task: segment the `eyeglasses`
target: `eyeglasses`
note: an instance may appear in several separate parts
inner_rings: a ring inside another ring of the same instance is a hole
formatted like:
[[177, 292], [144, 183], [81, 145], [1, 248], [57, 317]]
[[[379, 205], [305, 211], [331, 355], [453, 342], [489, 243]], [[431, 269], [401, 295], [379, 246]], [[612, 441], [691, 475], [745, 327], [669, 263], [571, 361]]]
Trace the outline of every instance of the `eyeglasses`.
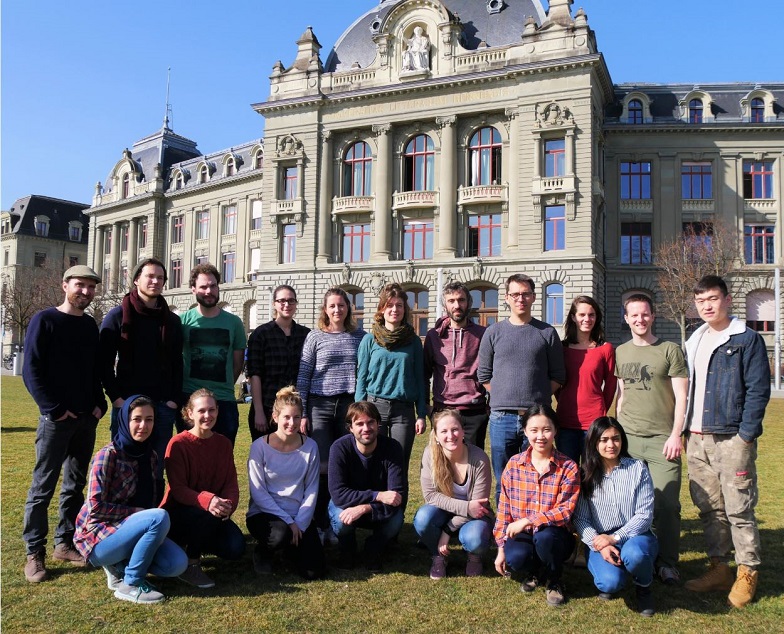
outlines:
[[286, 304], [295, 305], [299, 302], [296, 299], [292, 298], [281, 298], [279, 299], [274, 299], [275, 303], [282, 304]]
[[535, 294], [531, 292], [517, 292], [513, 293], [508, 293], [507, 296], [513, 301], [517, 301], [521, 300], [529, 301], [533, 298]]

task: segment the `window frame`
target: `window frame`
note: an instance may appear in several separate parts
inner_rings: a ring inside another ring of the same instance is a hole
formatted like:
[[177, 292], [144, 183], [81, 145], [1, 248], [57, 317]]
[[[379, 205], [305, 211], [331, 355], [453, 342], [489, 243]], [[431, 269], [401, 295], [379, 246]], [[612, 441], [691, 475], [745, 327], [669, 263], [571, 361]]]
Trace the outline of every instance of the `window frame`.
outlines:
[[[544, 210], [545, 222], [544, 251], [558, 251], [565, 250], [566, 246], [566, 238], [565, 234], [566, 224], [566, 208], [564, 204], [558, 205], [547, 205]], [[551, 215], [551, 209], [554, 215], [560, 209], [560, 216]]]
[[[544, 290], [544, 321], [554, 327], [563, 325], [565, 318], [565, 289], [563, 284], [559, 282], [552, 282], [545, 285]], [[554, 291], [555, 288], [560, 288], [560, 293]]]
[[[708, 161], [683, 161], [681, 165], [681, 192], [683, 200], [713, 200], [713, 175], [712, 162]], [[698, 195], [694, 195], [696, 188]]]
[[197, 213], [197, 240], [205, 240], [209, 239], [211, 216], [210, 210], [199, 210]]
[[[342, 163], [343, 173], [341, 192], [342, 197], [364, 197], [371, 196], [372, 188], [373, 157], [370, 145], [365, 141], [356, 141], [349, 146], [344, 154]], [[362, 151], [361, 156], [356, 152], [359, 147]], [[360, 179], [357, 178], [359, 171]]]
[[221, 210], [222, 224], [221, 228], [223, 236], [236, 235], [237, 231], [238, 210], [236, 203], [230, 203], [222, 206]]
[[236, 251], [229, 251], [221, 254], [221, 279], [223, 283], [229, 284], [234, 282], [236, 274]]
[[171, 231], [171, 244], [179, 244], [184, 242], [184, 214], [177, 214], [172, 216]]
[[475, 131], [470, 138], [468, 150], [469, 154], [468, 175], [469, 186], [501, 185], [502, 179], [503, 142], [499, 131], [493, 126], [483, 126]]
[[743, 159], [742, 170], [743, 196], [744, 200], [766, 200], [774, 198], [774, 179], [775, 173], [774, 164], [774, 160], [770, 159], [757, 160], [751, 159]]
[[280, 260], [281, 264], [291, 264], [296, 262], [296, 248], [297, 228], [295, 223], [288, 223], [281, 226], [281, 256]]
[[620, 196], [622, 200], [652, 200], [652, 161], [621, 161], [619, 169], [619, 184]]
[[[418, 134], [408, 140], [403, 153], [403, 181], [401, 190], [405, 192], [420, 191], [433, 191], [435, 186], [435, 146], [431, 137], [426, 134]], [[423, 147], [419, 149], [421, 140]]]
[[[496, 213], [477, 213], [468, 215], [467, 232], [467, 242], [466, 257], [494, 257], [502, 255], [502, 223], [503, 215], [500, 211]], [[486, 248], [483, 249], [483, 241]]]
[[[428, 260], [433, 258], [434, 246], [434, 220], [431, 218], [412, 218], [403, 220], [402, 241], [402, 250], [404, 260]], [[421, 257], [417, 257], [417, 239], [419, 235], [421, 238]]]
[[565, 162], [566, 139], [562, 137], [555, 139], [544, 139], [544, 177], [549, 178], [564, 177], [566, 169]]
[[627, 123], [637, 125], [644, 123], [644, 113], [642, 101], [638, 98], [633, 98], [629, 100], [627, 108], [628, 115], [627, 116]]
[[[653, 257], [652, 248], [652, 222], [621, 222], [620, 247], [619, 259], [621, 264], [630, 266], [639, 265], [648, 265], [652, 264]], [[624, 257], [624, 242], [627, 238], [629, 242], [628, 251], [629, 255], [628, 260]], [[639, 238], [639, 244], [635, 249], [634, 240]], [[647, 232], [642, 230], [647, 228]]]
[[[371, 226], [369, 222], [348, 223], [342, 224], [341, 239], [341, 261], [345, 263], [368, 262], [369, 260], [371, 245]], [[354, 248], [357, 238], [359, 241], [359, 257], [354, 257]], [[348, 241], [348, 255], [347, 252], [347, 239]], [[359, 227], [359, 232], [354, 231]]]
[[771, 223], [745, 223], [743, 239], [744, 241], [744, 260], [747, 265], [768, 265], [775, 264], [775, 224]]

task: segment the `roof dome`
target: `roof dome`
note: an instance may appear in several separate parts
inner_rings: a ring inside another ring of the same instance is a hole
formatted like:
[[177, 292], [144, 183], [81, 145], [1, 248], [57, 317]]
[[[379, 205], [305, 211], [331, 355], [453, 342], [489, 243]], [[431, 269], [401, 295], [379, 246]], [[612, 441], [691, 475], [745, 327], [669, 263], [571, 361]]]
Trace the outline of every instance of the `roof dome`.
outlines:
[[[463, 27], [462, 47], [474, 51], [482, 41], [489, 47], [503, 46], [520, 42], [526, 19], [531, 15], [539, 26], [544, 21], [546, 14], [539, 0], [440, 0], [450, 13], [458, 17]], [[401, 4], [401, 0], [381, 0], [380, 4], [359, 17], [341, 36], [328, 55], [325, 67], [326, 72], [349, 70], [356, 63], [362, 68], [370, 66], [378, 53], [373, 37], [378, 25], [397, 5]]]

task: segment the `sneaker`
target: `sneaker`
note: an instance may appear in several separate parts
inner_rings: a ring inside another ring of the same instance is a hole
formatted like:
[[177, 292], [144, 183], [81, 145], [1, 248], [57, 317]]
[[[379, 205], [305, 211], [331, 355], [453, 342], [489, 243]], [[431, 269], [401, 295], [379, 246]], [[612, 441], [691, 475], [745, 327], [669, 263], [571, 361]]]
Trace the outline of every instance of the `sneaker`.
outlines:
[[44, 551], [40, 551], [27, 555], [27, 560], [24, 568], [24, 572], [27, 582], [36, 583], [44, 581], [48, 579], [48, 574], [45, 565], [45, 555]]
[[565, 601], [565, 596], [563, 586], [557, 582], [548, 582], [545, 592], [546, 601], [548, 605], [556, 607], [562, 605]]
[[57, 560], [68, 562], [74, 566], [79, 567], [86, 567], [87, 563], [83, 557], [75, 548], [72, 544], [61, 542], [55, 546], [52, 557]]
[[530, 575], [522, 582], [520, 587], [521, 591], [525, 593], [529, 593], [533, 592], [538, 588], [539, 584], [538, 578], [534, 575]]
[[257, 575], [268, 575], [272, 574], [272, 565], [270, 561], [263, 558], [261, 554], [254, 550], [252, 556], [254, 570]]
[[635, 586], [637, 603], [638, 612], [645, 617], [652, 617], [655, 613], [655, 605], [652, 591], [650, 585], [645, 587], [637, 585]]
[[743, 608], [751, 602], [755, 595], [758, 581], [758, 572], [744, 565], [738, 565], [737, 577], [728, 596], [727, 602], [729, 606], [736, 608]]
[[138, 586], [129, 585], [124, 582], [120, 582], [119, 586], [115, 589], [114, 596], [118, 599], [135, 603], [151, 604], [162, 602], [165, 598], [163, 594], [159, 592], [150, 584], [146, 581], [142, 581]]
[[603, 601], [608, 601], [612, 600], [615, 596], [611, 593], [605, 592], [600, 592], [597, 596], [597, 598]]
[[661, 580], [665, 585], [675, 586], [679, 585], [681, 580], [679, 571], [675, 567], [665, 566], [664, 565], [659, 567], [658, 574]]
[[697, 592], [703, 592], [718, 591], [727, 592], [732, 588], [734, 581], [732, 572], [730, 568], [727, 564], [716, 557], [712, 557], [710, 563], [710, 568], [699, 578], [687, 581], [684, 586], [687, 590]]
[[465, 573], [467, 577], [477, 577], [483, 575], [483, 566], [481, 557], [479, 555], [469, 554], [468, 555]]
[[215, 586], [215, 582], [204, 573], [199, 562], [190, 563], [183, 574], [178, 577], [181, 580], [188, 584], [201, 589], [207, 589]]
[[446, 558], [442, 555], [437, 555], [432, 557], [432, 563], [429, 575], [432, 580], [438, 580], [443, 579], [446, 575]]
[[103, 566], [103, 569], [106, 575], [107, 579], [107, 587], [111, 590], [117, 590], [123, 581], [123, 577], [120, 573], [115, 566]]

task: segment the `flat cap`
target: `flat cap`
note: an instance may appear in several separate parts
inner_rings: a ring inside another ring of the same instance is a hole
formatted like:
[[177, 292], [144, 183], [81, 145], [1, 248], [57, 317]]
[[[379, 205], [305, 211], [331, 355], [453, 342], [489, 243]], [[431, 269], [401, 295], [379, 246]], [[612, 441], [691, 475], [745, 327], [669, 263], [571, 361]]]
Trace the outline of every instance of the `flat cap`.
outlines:
[[63, 276], [63, 281], [66, 282], [72, 278], [82, 278], [91, 279], [99, 283], [102, 281], [99, 275], [91, 268], [85, 265], [75, 265], [66, 270]]

